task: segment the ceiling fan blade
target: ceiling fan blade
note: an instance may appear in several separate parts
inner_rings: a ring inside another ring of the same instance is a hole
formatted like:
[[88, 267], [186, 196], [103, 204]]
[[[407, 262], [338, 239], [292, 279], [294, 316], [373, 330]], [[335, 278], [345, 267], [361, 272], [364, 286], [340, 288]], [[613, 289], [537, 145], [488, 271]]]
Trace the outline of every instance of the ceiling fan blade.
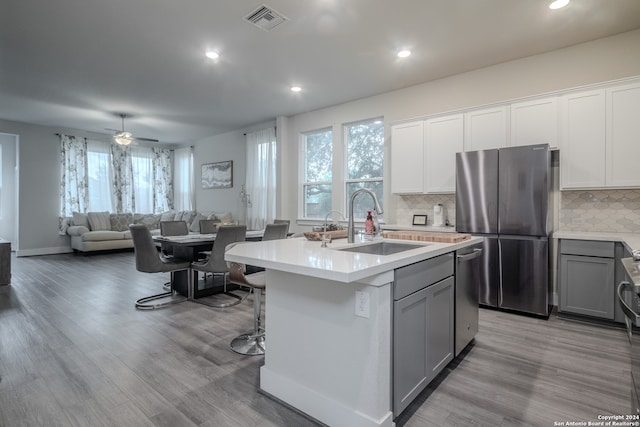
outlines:
[[158, 139], [154, 139], [148, 138], [139, 137], [133, 136], [134, 140], [140, 141], [155, 142], [159, 142], [159, 140]]

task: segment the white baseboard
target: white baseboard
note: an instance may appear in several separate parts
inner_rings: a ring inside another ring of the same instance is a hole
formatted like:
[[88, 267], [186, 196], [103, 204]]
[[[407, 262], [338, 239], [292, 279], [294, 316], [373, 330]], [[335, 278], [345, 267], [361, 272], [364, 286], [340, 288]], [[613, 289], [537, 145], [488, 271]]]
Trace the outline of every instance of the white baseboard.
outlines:
[[58, 254], [69, 253], [73, 252], [73, 249], [67, 246], [62, 247], [39, 248], [35, 249], [25, 249], [23, 250], [19, 249], [16, 253], [16, 257], [23, 257], [45, 255]]
[[392, 412], [387, 412], [382, 418], [378, 419], [346, 406], [341, 402], [312, 390], [273, 371], [263, 365], [260, 369], [260, 388], [269, 394], [320, 421], [331, 426], [342, 427], [394, 427], [393, 416]]

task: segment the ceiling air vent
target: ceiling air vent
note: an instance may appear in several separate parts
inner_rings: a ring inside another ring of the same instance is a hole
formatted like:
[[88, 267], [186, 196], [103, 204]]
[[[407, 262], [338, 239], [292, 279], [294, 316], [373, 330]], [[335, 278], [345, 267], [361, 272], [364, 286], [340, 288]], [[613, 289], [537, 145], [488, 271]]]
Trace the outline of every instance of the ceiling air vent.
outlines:
[[271, 8], [263, 4], [244, 18], [245, 20], [266, 31], [269, 31], [288, 20], [288, 18]]

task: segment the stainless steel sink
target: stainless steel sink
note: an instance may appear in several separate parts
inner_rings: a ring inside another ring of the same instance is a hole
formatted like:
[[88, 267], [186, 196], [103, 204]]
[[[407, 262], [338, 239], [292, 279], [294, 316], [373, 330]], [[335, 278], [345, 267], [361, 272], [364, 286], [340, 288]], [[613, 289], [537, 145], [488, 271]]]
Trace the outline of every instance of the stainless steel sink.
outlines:
[[337, 250], [361, 253], [379, 255], [388, 255], [400, 252], [424, 247], [429, 245], [421, 244], [415, 244], [391, 242], [382, 241], [380, 242], [337, 249]]

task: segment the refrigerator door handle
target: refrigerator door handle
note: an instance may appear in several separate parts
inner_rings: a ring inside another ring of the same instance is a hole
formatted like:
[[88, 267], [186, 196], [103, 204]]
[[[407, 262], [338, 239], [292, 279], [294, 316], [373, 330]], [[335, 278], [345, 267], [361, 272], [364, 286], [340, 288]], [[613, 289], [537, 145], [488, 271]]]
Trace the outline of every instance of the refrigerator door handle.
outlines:
[[501, 307], [503, 304], [503, 290], [502, 286], [503, 280], [503, 271], [502, 264], [503, 260], [502, 253], [502, 246], [499, 238], [498, 240], [498, 277], [499, 281], [498, 290], [498, 307]]
[[456, 257], [458, 262], [466, 262], [474, 259], [479, 257], [482, 253], [482, 248], [475, 248], [472, 253], [467, 254], [463, 255], [457, 255]]

